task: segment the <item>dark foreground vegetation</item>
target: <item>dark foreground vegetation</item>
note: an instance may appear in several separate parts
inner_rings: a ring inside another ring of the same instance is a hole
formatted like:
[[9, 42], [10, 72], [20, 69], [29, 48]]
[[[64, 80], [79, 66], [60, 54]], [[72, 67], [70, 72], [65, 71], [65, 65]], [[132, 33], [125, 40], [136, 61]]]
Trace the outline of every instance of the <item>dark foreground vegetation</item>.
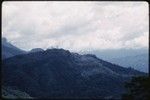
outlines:
[[126, 83], [125, 87], [127, 88], [128, 92], [122, 96], [122, 100], [150, 100], [150, 77], [145, 77], [147, 76], [143, 77], [145, 76], [142, 76], [138, 77], [133, 77], [131, 81], [127, 83]]

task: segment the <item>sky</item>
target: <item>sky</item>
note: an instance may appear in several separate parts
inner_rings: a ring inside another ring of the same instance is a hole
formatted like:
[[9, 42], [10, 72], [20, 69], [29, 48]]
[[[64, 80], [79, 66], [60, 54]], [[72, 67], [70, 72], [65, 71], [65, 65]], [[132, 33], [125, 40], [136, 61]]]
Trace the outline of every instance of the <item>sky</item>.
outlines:
[[39, 1], [6, 1], [2, 3], [2, 37], [6, 37], [9, 42], [20, 48], [24, 50], [30, 50], [33, 48], [41, 48], [45, 49], [55, 47], [67, 49], [73, 51], [101, 50], [112, 49], [131, 49], [144, 48], [148, 48], [149, 26], [149, 16], [148, 9], [149, 6], [147, 2], [133, 2], [129, 1], [124, 2], [102, 1], [59, 1], [43, 1], [45, 2]]

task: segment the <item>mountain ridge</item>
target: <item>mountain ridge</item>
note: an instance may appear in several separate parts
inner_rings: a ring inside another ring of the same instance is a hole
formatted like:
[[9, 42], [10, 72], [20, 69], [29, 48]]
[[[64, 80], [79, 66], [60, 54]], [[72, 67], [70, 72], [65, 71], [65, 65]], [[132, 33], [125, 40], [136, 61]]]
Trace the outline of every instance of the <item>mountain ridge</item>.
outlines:
[[[133, 69], [125, 68], [110, 63], [102, 60], [93, 55], [82, 55], [75, 53], [73, 53], [67, 50], [61, 49], [49, 49], [45, 51], [36, 52], [27, 54], [19, 55], [9, 58], [3, 61], [2, 69], [3, 81], [2, 81], [4, 85], [13, 86], [18, 86], [18, 87], [21, 91], [25, 91], [27, 93], [32, 97], [37, 97], [41, 98], [42, 97], [46, 98], [50, 97], [55, 98], [57, 97], [62, 98], [69, 97], [74, 98], [85, 98], [83, 97], [92, 98], [96, 97], [100, 98], [104, 98], [108, 96], [113, 96], [111, 97], [116, 98], [118, 97], [123, 93], [125, 92], [123, 84], [124, 84], [124, 81], [129, 81], [132, 76], [147, 75], [144, 73], [140, 72]], [[113, 91], [115, 92], [110, 92]]]
[[148, 60], [149, 58], [147, 53], [142, 54], [133, 56], [129, 56], [125, 57], [115, 58], [108, 60], [108, 61], [112, 63], [117, 64], [124, 67], [131, 67], [137, 70], [148, 73]]
[[2, 59], [4, 59], [15, 56], [15, 55], [24, 54], [27, 52], [25, 51], [20, 49], [8, 42], [6, 38], [2, 38]]

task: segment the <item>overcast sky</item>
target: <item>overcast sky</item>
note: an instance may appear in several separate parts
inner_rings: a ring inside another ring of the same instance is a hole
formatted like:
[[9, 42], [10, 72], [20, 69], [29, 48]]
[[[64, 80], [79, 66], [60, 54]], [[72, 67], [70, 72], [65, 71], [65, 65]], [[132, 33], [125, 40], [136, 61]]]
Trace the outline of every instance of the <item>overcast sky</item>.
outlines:
[[41, 48], [45, 49], [53, 46], [54, 47], [58, 46], [58, 47], [74, 51], [87, 50], [96, 50], [109, 49], [130, 48], [143, 48], [148, 47], [149, 24], [148, 7], [149, 7], [147, 2], [91, 2], [72, 2], [74, 1], [68, 2], [49, 1], [43, 2], [35, 1], [29, 2], [25, 1], [15, 2], [5, 1], [2, 5], [2, 36], [7, 38], [10, 42], [20, 48], [25, 50], [29, 50], [33, 48]]

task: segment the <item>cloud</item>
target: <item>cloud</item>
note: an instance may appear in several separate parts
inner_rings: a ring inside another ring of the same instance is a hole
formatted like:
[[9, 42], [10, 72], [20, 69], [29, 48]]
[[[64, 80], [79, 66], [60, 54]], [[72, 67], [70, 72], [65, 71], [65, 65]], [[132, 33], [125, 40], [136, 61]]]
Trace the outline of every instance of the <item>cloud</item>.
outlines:
[[2, 5], [2, 36], [7, 38], [14, 44], [22, 49], [29, 50], [37, 47], [45, 49], [52, 46], [57, 46], [74, 51], [87, 50], [97, 50], [106, 49], [133, 48], [139, 48], [148, 47], [148, 32], [149, 28], [148, 7], [148, 3], [146, 2], [96, 2], [88, 1], [90, 2], [78, 1], [71, 1], [73, 2], [66, 1], [62, 2], [58, 1], [43, 1], [45, 2], [39, 1], [36, 2], [32, 1], [5, 1]]

